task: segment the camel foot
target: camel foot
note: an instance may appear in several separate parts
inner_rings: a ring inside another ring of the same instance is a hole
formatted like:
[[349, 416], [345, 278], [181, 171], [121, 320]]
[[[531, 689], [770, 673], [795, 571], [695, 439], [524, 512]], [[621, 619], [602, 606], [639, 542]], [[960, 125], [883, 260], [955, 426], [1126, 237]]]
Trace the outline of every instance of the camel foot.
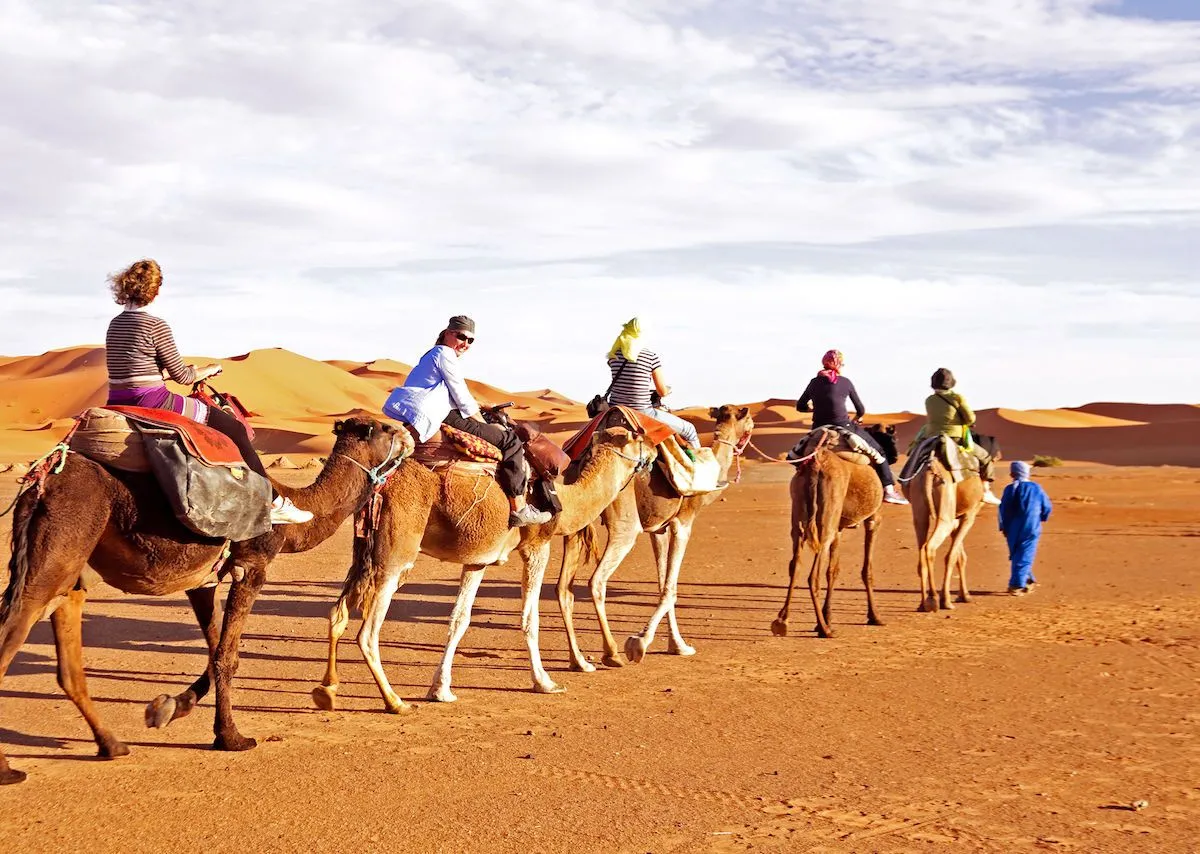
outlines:
[[0, 772], [0, 786], [17, 784], [25, 781], [27, 777], [27, 773], [14, 769], [6, 769]]
[[867, 624], [871, 626], [885, 626], [887, 625], [885, 621], [878, 617], [873, 615], [868, 616]]
[[431, 701], [446, 703], [452, 703], [458, 701], [456, 695], [447, 687], [432, 687], [427, 695], [427, 699]]
[[229, 735], [218, 735], [214, 740], [212, 749], [233, 752], [243, 752], [254, 748], [258, 745], [256, 739], [250, 737], [246, 737], [235, 731]]
[[948, 598], [941, 600], [940, 605], [941, 610], [954, 610], [955, 606], [953, 602]]
[[572, 660], [569, 666], [569, 669], [574, 672], [583, 672], [588, 673], [595, 672], [597, 668], [592, 664], [585, 660], [581, 659], [579, 660]]
[[402, 700], [397, 699], [394, 703], [385, 703], [385, 711], [390, 714], [406, 714], [415, 711], [415, 708]]
[[131, 754], [128, 746], [121, 742], [111, 737], [98, 745], [98, 757], [106, 759], [114, 759]]
[[917, 611], [923, 613], [936, 612], [938, 608], [936, 600], [930, 599], [925, 600], [918, 606]]
[[544, 683], [534, 683], [533, 692], [543, 694], [552, 694], [565, 693], [566, 689], [551, 681]]
[[960, 593], [955, 601], [965, 604], [972, 602], [972, 597], [968, 594], [962, 594]]
[[328, 686], [322, 685], [314, 688], [311, 693], [314, 703], [319, 710], [326, 711], [334, 711], [336, 708], [336, 694], [338, 686], [334, 685]]
[[624, 657], [618, 653], [606, 653], [601, 660], [606, 667], [613, 668], [619, 668], [623, 667], [628, 663]]
[[788, 633], [788, 625], [786, 621], [781, 618], [776, 618], [771, 625], [771, 630], [774, 636], [785, 637]]
[[676, 655], [686, 657], [696, 655], [696, 649], [685, 642], [681, 643], [670, 642], [668, 646], [668, 654]]
[[640, 663], [644, 657], [646, 652], [646, 645], [644, 639], [639, 635], [636, 635], [628, 637], [625, 644], [625, 653], [630, 663]]
[[177, 704], [175, 698], [169, 695], [164, 694], [157, 697], [146, 706], [144, 715], [146, 728], [163, 728], [174, 719]]
[[816, 630], [818, 637], [829, 639], [836, 638], [836, 631], [831, 627], [827, 629], [823, 629], [817, 625]]

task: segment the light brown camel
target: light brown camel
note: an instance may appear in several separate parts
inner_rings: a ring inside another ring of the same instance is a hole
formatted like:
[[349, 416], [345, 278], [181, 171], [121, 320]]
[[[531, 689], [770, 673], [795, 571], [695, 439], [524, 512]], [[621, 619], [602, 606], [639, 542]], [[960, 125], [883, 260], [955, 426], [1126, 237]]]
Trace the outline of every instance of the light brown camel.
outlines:
[[[864, 558], [862, 576], [867, 598], [867, 624], [877, 626], [885, 625], [874, 605], [872, 561], [874, 542], [880, 520], [883, 501], [883, 489], [878, 476], [865, 457], [861, 463], [845, 460], [828, 447], [817, 445], [810, 458], [798, 463], [790, 483], [792, 556], [789, 563], [789, 584], [784, 604], [771, 627], [776, 636], [787, 636], [788, 619], [801, 553], [806, 546], [814, 552], [808, 584], [817, 621], [816, 630], [821, 638], [831, 638], [835, 635], [832, 625], [832, 599], [839, 568], [839, 554], [843, 530], [862, 524], [864, 528]], [[823, 606], [819, 603], [821, 567], [825, 568], [827, 589]], [[889, 462], [894, 462], [894, 455], [889, 453]], [[887, 438], [876, 434], [877, 440]]]
[[[90, 725], [103, 758], [123, 756], [130, 751], [102, 723], [87, 692], [82, 659], [81, 623], [86, 594], [82, 573], [89, 564], [107, 583], [127, 593], [158, 596], [185, 590], [209, 645], [209, 668], [188, 690], [176, 697], [160, 696], [147, 707], [147, 725], [160, 726], [189, 713], [215, 681], [216, 705], [214, 748], [237, 751], [253, 748], [257, 742], [238, 733], [232, 717], [231, 681], [238, 667], [238, 647], [245, 620], [266, 578], [267, 566], [277, 553], [309, 550], [326, 539], [367, 499], [371, 485], [369, 472], [413, 452], [413, 442], [407, 433], [365, 418], [351, 418], [334, 426], [338, 437], [328, 460], [313, 485], [297, 489], [277, 484], [275, 488], [315, 515], [311, 522], [280, 527], [234, 547], [235, 570], [221, 628], [216, 624], [216, 586], [207, 586], [225, 543], [194, 534], [176, 520], [152, 474], [110, 470], [73, 452], [68, 454], [61, 473], [49, 475], [42, 495], [32, 488], [17, 501], [13, 521], [13, 552], [9, 565], [10, 579], [0, 606], [0, 681], [36, 621], [49, 613], [56, 645], [59, 684]], [[11, 768], [0, 752], [0, 784], [21, 782], [26, 774]]]
[[574, 480], [557, 487], [563, 509], [547, 524], [508, 528], [509, 503], [493, 478], [485, 475], [438, 474], [409, 459], [388, 482], [370, 554], [356, 542], [356, 556], [341, 593], [330, 613], [329, 663], [322, 684], [312, 691], [318, 708], [334, 709], [338, 684], [336, 668], [337, 643], [346, 630], [352, 608], [362, 609], [363, 621], [357, 640], [389, 712], [398, 713], [410, 708], [392, 689], [383, 670], [378, 649], [379, 633], [394, 593], [412, 568], [419, 553], [464, 565], [458, 595], [450, 617], [448, 641], [427, 698], [448, 703], [457, 699], [451, 690], [451, 668], [455, 650], [469, 625], [473, 601], [487, 566], [505, 563], [514, 548], [524, 561], [522, 627], [528, 649], [535, 692], [552, 693], [561, 691], [545, 671], [540, 657], [538, 603], [552, 538], [572, 533], [590, 524], [639, 471], [653, 460], [653, 451], [641, 437], [621, 428], [610, 428], [594, 435], [591, 460]]
[[[950, 591], [955, 571], [959, 578], [959, 602], [971, 602], [967, 581], [965, 540], [981, 508], [985, 490], [983, 482], [976, 473], [964, 472], [964, 478], [955, 484], [951, 473], [932, 452], [910, 478], [902, 482], [903, 490], [911, 505], [918, 550], [918, 570], [921, 588], [919, 611], [935, 612], [939, 609], [954, 609]], [[934, 568], [937, 552], [949, 536], [950, 548], [946, 557], [944, 578], [939, 592], [935, 589]]]
[[[722, 495], [724, 489], [688, 497], [680, 496], [657, 465], [638, 475], [603, 512], [602, 519], [610, 534], [589, 586], [604, 639], [603, 664], [614, 668], [625, 664], [610, 628], [606, 612], [606, 584], [632, 548], [640, 532], [649, 533], [656, 561], [660, 594], [659, 602], [643, 631], [627, 639], [624, 650], [631, 661], [640, 662], [654, 638], [659, 623], [666, 615], [670, 634], [668, 652], [689, 657], [696, 652], [680, 635], [675, 612], [680, 569], [698, 512]], [[567, 633], [572, 670], [590, 672], [596, 669], [580, 651], [573, 623], [573, 581], [586, 553], [594, 549], [595, 526], [588, 526], [567, 538], [557, 591]], [[748, 408], [725, 405], [709, 410], [715, 422], [713, 449], [720, 468], [720, 480], [726, 480], [732, 463], [748, 441], [754, 426]], [[612, 419], [620, 418], [618, 410], [610, 410]]]

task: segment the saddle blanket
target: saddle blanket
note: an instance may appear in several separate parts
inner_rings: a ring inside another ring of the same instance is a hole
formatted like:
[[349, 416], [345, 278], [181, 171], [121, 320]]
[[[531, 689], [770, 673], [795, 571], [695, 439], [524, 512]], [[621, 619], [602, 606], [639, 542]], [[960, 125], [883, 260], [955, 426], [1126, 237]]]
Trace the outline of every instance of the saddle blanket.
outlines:
[[619, 410], [631, 428], [643, 434], [646, 441], [657, 447], [674, 435], [674, 429], [644, 413], [622, 406], [615, 406], [599, 413], [573, 436], [564, 443], [562, 449], [572, 461], [577, 460], [590, 445], [592, 436], [604, 418], [614, 409]]
[[658, 455], [657, 460], [665, 476], [675, 490], [684, 497], [717, 491], [720, 477], [720, 466], [711, 448], [701, 448], [693, 451], [696, 457], [694, 461], [688, 457], [679, 441], [673, 435], [658, 446]]
[[819, 442], [823, 442], [823, 447], [827, 448], [846, 461], [858, 464], [872, 463], [876, 465], [884, 462], [884, 458], [877, 449], [855, 432], [835, 425], [827, 425], [815, 429], [799, 441], [787, 455], [790, 460], [800, 459], [813, 453]]
[[935, 454], [950, 473], [953, 482], [958, 483], [968, 474], [979, 472], [979, 460], [972, 454], [967, 452], [952, 437], [940, 434], [922, 439], [910, 452], [900, 476], [904, 481], [908, 481], [923, 467], [928, 464], [929, 459]]
[[69, 441], [70, 449], [101, 464], [128, 471], [151, 471], [141, 433], [135, 428], [134, 423], [167, 430], [178, 436], [190, 454], [206, 465], [245, 468], [246, 463], [233, 440], [216, 430], [172, 411], [140, 407], [111, 406], [89, 408], [79, 416], [78, 424]]

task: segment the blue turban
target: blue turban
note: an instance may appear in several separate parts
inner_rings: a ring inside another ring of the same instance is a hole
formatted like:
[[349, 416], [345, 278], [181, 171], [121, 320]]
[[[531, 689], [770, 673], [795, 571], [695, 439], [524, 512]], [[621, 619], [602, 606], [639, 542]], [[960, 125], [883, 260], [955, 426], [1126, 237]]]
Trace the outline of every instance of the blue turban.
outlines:
[[1029, 464], [1020, 460], [1012, 462], [1010, 466], [1010, 473], [1013, 478], [1018, 481], [1025, 480], [1029, 480], [1031, 475], [1031, 469]]

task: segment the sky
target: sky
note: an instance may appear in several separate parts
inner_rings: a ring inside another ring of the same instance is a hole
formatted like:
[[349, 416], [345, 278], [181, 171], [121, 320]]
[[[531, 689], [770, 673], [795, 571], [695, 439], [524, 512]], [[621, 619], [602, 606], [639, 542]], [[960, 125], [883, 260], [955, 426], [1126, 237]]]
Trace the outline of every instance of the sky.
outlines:
[[15, 355], [101, 342], [114, 305], [104, 277], [143, 256], [160, 261], [166, 284], [151, 310], [168, 320], [184, 353], [221, 357], [276, 345], [318, 359], [417, 361], [450, 315], [468, 313], [478, 324], [466, 374], [510, 390], [550, 388], [584, 400], [608, 384], [603, 358], [624, 320], [639, 316], [679, 406], [797, 397], [828, 348], [838, 348], [869, 410], [920, 409], [933, 369], [950, 366], [971, 405], [1035, 409], [1106, 400], [1200, 403], [1200, 5], [1189, 0], [489, 0], [289, 2], [0, 0], [0, 354]]

